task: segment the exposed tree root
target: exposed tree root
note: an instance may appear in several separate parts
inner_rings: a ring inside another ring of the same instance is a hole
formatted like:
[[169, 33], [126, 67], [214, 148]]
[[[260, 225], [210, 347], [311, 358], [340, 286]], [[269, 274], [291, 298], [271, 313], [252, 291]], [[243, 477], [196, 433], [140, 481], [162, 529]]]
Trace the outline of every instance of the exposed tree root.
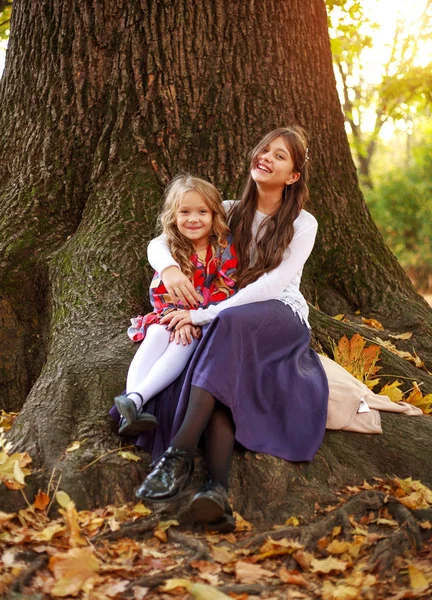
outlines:
[[159, 516], [157, 515], [150, 518], [141, 518], [132, 523], [128, 523], [124, 525], [117, 531], [111, 531], [96, 535], [95, 537], [91, 538], [92, 543], [97, 543], [102, 540], [113, 541], [126, 537], [130, 538], [134, 538], [143, 534], [150, 532], [152, 533], [159, 521]]
[[269, 537], [276, 539], [288, 538], [298, 540], [308, 550], [316, 550], [316, 544], [319, 539], [326, 536], [337, 526], [341, 526], [341, 536], [350, 538], [353, 527], [350, 518], [357, 521], [363, 516], [386, 507], [393, 519], [399, 523], [400, 529], [391, 533], [382, 540], [378, 541], [370, 560], [370, 568], [383, 572], [392, 568], [396, 558], [407, 552], [416, 553], [421, 549], [424, 537], [428, 537], [419, 526], [419, 521], [430, 519], [432, 510], [428, 509], [424, 511], [411, 511], [394, 498], [389, 498], [382, 492], [373, 490], [360, 493], [340, 507], [321, 519], [303, 527], [289, 527], [264, 532], [246, 541], [244, 545], [248, 547], [255, 547], [261, 544]]
[[189, 559], [190, 562], [200, 560], [212, 561], [212, 558], [205, 545], [197, 539], [181, 533], [172, 527], [167, 530], [167, 536], [170, 541], [178, 544], [193, 551], [194, 555]]
[[10, 591], [14, 594], [23, 592], [24, 588], [28, 586], [33, 578], [39, 570], [43, 568], [47, 565], [49, 558], [47, 554], [40, 555], [38, 554], [32, 553], [32, 561], [27, 568], [22, 571], [16, 579], [11, 586]]

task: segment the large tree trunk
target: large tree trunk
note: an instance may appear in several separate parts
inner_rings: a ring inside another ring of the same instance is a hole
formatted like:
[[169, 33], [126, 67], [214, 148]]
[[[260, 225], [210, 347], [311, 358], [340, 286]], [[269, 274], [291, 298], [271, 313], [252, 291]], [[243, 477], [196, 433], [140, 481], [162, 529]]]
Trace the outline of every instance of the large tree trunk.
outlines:
[[[301, 123], [309, 131], [312, 173], [310, 209], [321, 223], [317, 244], [305, 273], [305, 290], [309, 300], [327, 314], [360, 312], [378, 318], [390, 331], [413, 330], [412, 344], [426, 363], [431, 364], [431, 313], [385, 245], [366, 208], [356, 180], [333, 75], [324, 2], [314, 0], [211, 2], [165, 1], [120, 2], [112, 0], [15, 0], [7, 62], [0, 89], [1, 307], [0, 356], [0, 385], [3, 408], [22, 411], [9, 438], [31, 454], [35, 466], [45, 469], [33, 480], [36, 487], [56, 468], [62, 472], [62, 485], [82, 506], [132, 498], [132, 489], [143, 473], [140, 467], [124, 465], [113, 453], [83, 472], [81, 468], [120, 443], [106, 414], [114, 395], [123, 389], [127, 367], [134, 351], [124, 335], [129, 317], [146, 306], [149, 271], [146, 260], [146, 243], [153, 235], [163, 185], [182, 169], [211, 180], [229, 197], [237, 196], [248, 164], [247, 154], [262, 134], [282, 124]], [[328, 435], [321, 454], [331, 472], [334, 440], [341, 440], [341, 449], [368, 446], [369, 439], [345, 433]], [[431, 428], [427, 417], [402, 425], [427, 435]], [[81, 450], [66, 455], [65, 448], [71, 441], [87, 439]], [[326, 476], [317, 459], [308, 472]], [[386, 433], [390, 447], [399, 436], [395, 420], [394, 434]], [[394, 468], [383, 463], [373, 474]]]

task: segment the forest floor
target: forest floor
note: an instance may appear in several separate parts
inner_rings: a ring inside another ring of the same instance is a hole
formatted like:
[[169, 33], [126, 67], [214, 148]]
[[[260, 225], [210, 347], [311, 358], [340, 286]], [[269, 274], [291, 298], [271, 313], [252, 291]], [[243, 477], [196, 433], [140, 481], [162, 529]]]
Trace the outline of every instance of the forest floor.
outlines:
[[418, 481], [394, 479], [374, 479], [357, 487], [348, 487], [338, 492], [339, 504], [331, 506], [315, 505], [315, 516], [307, 521], [297, 514], [265, 531], [258, 530], [236, 513], [236, 531], [225, 534], [183, 526], [176, 520], [162, 520], [158, 506], [145, 506], [142, 502], [102, 507], [92, 511], [77, 511], [73, 500], [51, 482], [48, 490], [39, 492], [35, 498], [26, 498], [24, 478], [29, 475], [28, 458], [23, 454], [8, 454], [7, 444], [3, 443], [0, 471], [3, 484], [13, 489], [20, 489], [27, 503], [27, 508], [8, 514], [0, 511], [0, 598], [42, 600], [53, 598], [160, 600], [190, 599], [207, 600], [235, 599], [240, 600], [356, 600], [432, 598], [432, 492]]

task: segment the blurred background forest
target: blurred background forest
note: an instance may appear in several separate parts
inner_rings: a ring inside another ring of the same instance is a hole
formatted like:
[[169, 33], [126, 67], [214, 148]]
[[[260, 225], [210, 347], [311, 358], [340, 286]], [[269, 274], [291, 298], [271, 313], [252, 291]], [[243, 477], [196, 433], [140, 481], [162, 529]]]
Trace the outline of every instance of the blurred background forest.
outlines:
[[[432, 0], [326, 0], [335, 72], [347, 132], [366, 202], [386, 242], [418, 288], [432, 304]], [[0, 76], [3, 71], [12, 6], [12, 0], [0, 0]]]

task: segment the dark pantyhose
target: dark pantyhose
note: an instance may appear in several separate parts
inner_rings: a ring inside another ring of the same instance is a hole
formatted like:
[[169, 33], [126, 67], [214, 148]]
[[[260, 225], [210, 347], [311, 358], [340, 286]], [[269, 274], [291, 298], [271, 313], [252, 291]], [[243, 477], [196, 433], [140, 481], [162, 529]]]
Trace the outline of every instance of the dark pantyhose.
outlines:
[[206, 430], [206, 441], [205, 452], [208, 471], [211, 478], [228, 489], [228, 476], [234, 441], [234, 424], [229, 410], [221, 404], [208, 392], [202, 388], [191, 385], [191, 389], [188, 406], [183, 423], [171, 442], [172, 447], [186, 452], [188, 456], [193, 457], [196, 451], [202, 433]]

